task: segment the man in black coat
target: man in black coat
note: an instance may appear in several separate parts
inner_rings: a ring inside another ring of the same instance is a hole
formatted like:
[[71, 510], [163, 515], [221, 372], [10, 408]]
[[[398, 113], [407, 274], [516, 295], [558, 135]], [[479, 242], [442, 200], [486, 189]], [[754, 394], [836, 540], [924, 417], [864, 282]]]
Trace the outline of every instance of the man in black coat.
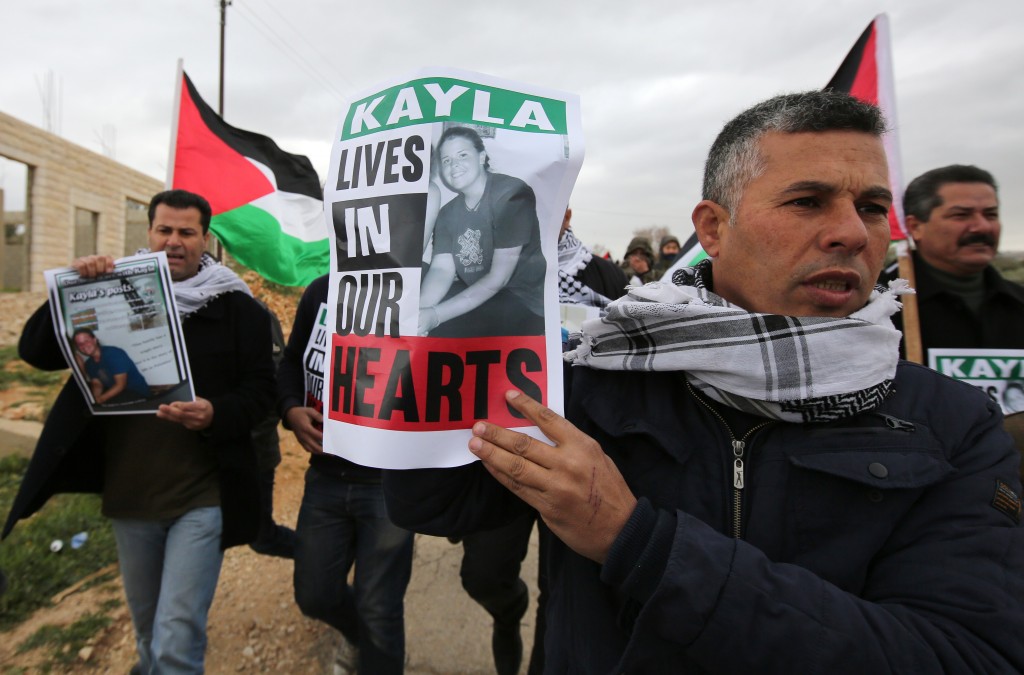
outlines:
[[[3, 531], [5, 537], [17, 521], [31, 515], [57, 492], [100, 492], [103, 511], [112, 521], [126, 596], [135, 630], [139, 661], [133, 673], [202, 672], [206, 645], [206, 624], [225, 548], [252, 541], [257, 534], [259, 513], [257, 465], [250, 434], [255, 424], [266, 416], [274, 399], [274, 382], [269, 318], [241, 279], [206, 253], [212, 209], [204, 197], [178, 189], [154, 195], [149, 208], [149, 250], [166, 252], [196, 396], [195, 400], [160, 405], [156, 414], [93, 416], [75, 381], [70, 379], [54, 403]], [[19, 343], [19, 356], [28, 363], [46, 371], [66, 368], [48, 306], [43, 304], [27, 322]], [[93, 254], [75, 260], [71, 265], [85, 279], [115, 271], [113, 257]]]
[[[983, 349], [1024, 349], [1024, 287], [1006, 280], [991, 264], [997, 253], [1001, 231], [997, 182], [989, 172], [974, 166], [952, 165], [928, 171], [911, 181], [906, 190], [903, 203], [907, 227], [918, 248], [913, 256], [922, 345], [926, 362], [930, 348]], [[898, 271], [894, 264], [884, 272], [883, 281], [897, 277]], [[893, 323], [902, 331], [902, 320], [898, 314]]]
[[1024, 622], [1024, 543], [1017, 455], [995, 404], [976, 389], [898, 359], [899, 334], [890, 323], [902, 285], [883, 293], [874, 289], [889, 243], [888, 211], [892, 205], [880, 110], [837, 91], [813, 91], [774, 97], [743, 112], [727, 124], [712, 145], [705, 170], [704, 197], [691, 216], [708, 259], [673, 276], [672, 283], [646, 285], [613, 304], [602, 321], [587, 321], [568, 376], [565, 419], [518, 391], [506, 392], [506, 402], [541, 429], [546, 441], [479, 420], [468, 447], [482, 462], [452, 469], [384, 472], [389, 514], [396, 524], [439, 535], [490, 527], [533, 507], [552, 531], [545, 667], [548, 673], [737, 673], [1022, 672], [1024, 657], [1018, 629]]

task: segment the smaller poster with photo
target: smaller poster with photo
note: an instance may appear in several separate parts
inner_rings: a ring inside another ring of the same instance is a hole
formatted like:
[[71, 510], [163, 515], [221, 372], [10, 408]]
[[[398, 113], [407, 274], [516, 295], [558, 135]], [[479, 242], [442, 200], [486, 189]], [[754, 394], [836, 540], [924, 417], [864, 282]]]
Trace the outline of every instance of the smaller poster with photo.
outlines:
[[113, 273], [84, 279], [72, 267], [44, 271], [58, 343], [93, 414], [152, 414], [163, 404], [178, 401], [193, 401], [195, 396], [165, 252], [159, 252], [117, 259]]
[[978, 387], [1000, 406], [1005, 415], [1024, 412], [1024, 350], [1008, 349], [972, 349], [930, 348], [928, 351], [929, 367], [945, 375]]

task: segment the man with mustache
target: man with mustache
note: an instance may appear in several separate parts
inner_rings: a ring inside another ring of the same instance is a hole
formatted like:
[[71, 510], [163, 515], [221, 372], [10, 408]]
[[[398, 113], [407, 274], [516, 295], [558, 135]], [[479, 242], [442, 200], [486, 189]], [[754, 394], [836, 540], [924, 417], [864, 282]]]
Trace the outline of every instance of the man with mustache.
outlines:
[[609, 305], [606, 317], [583, 323], [581, 345], [569, 354], [564, 418], [518, 391], [507, 392], [504, 400], [543, 432], [543, 440], [479, 420], [473, 426], [469, 449], [481, 462], [450, 469], [384, 471], [389, 515], [397, 525], [435, 534], [457, 534], [501, 524], [532, 506], [551, 529], [545, 673], [997, 673], [1024, 671], [1024, 545], [1017, 455], [994, 404], [983, 392], [897, 358], [900, 335], [888, 321], [906, 284], [874, 289], [889, 242], [888, 212], [892, 202], [882, 135], [886, 127], [880, 110], [837, 91], [815, 91], [779, 96], [754, 106], [730, 121], [714, 141], [706, 164], [703, 197], [691, 216], [708, 260], [674, 274], [671, 282], [641, 286]]
[[[914, 256], [915, 280], [920, 317], [921, 338], [927, 364], [927, 350], [933, 348], [982, 349], [1024, 349], [1024, 288], [1003, 278], [991, 263], [997, 252], [1000, 235], [999, 204], [996, 181], [990, 173], [975, 166], [952, 165], [930, 170], [914, 179], [906, 189], [904, 201], [906, 224], [917, 246]], [[894, 278], [898, 273], [894, 265], [885, 271], [884, 279]], [[902, 332], [902, 322], [897, 314], [893, 321]]]

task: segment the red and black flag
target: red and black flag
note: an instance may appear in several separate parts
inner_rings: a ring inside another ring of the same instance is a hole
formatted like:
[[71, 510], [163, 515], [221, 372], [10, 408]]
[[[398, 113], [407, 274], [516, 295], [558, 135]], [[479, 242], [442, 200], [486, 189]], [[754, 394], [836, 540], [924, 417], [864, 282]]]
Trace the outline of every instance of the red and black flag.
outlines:
[[883, 138], [889, 166], [890, 187], [893, 193], [894, 201], [889, 217], [892, 240], [908, 239], [903, 218], [902, 200], [903, 186], [894, 90], [890, 34], [887, 14], [880, 14], [868, 25], [825, 88], [846, 92], [859, 99], [878, 106], [885, 116], [890, 130]]
[[307, 157], [284, 152], [270, 137], [230, 126], [203, 100], [187, 75], [179, 69], [177, 81], [178, 91], [172, 137], [169, 186], [201, 194], [210, 202], [213, 213], [210, 229], [236, 259], [268, 279], [282, 285], [303, 286], [329, 270], [330, 254], [326, 226], [323, 215], [322, 188], [316, 171]]

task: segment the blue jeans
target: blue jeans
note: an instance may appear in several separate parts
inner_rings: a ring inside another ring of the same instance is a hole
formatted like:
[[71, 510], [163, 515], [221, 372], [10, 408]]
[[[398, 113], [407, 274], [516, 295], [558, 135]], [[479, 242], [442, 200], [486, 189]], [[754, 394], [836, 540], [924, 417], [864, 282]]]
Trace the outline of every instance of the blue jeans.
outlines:
[[175, 519], [156, 521], [112, 519], [124, 589], [135, 629], [141, 673], [202, 673], [204, 669], [207, 618], [218, 580], [223, 554], [220, 545], [222, 518], [220, 506], [194, 509]]
[[[296, 529], [294, 584], [296, 602], [304, 614], [331, 625], [359, 648], [358, 672], [379, 675], [403, 672], [405, 658], [404, 595], [412, 572], [413, 534], [392, 524], [386, 515], [382, 486], [352, 483], [310, 467], [307, 471], [304, 494]], [[346, 579], [354, 563], [355, 567], [354, 585], [350, 587]]]

